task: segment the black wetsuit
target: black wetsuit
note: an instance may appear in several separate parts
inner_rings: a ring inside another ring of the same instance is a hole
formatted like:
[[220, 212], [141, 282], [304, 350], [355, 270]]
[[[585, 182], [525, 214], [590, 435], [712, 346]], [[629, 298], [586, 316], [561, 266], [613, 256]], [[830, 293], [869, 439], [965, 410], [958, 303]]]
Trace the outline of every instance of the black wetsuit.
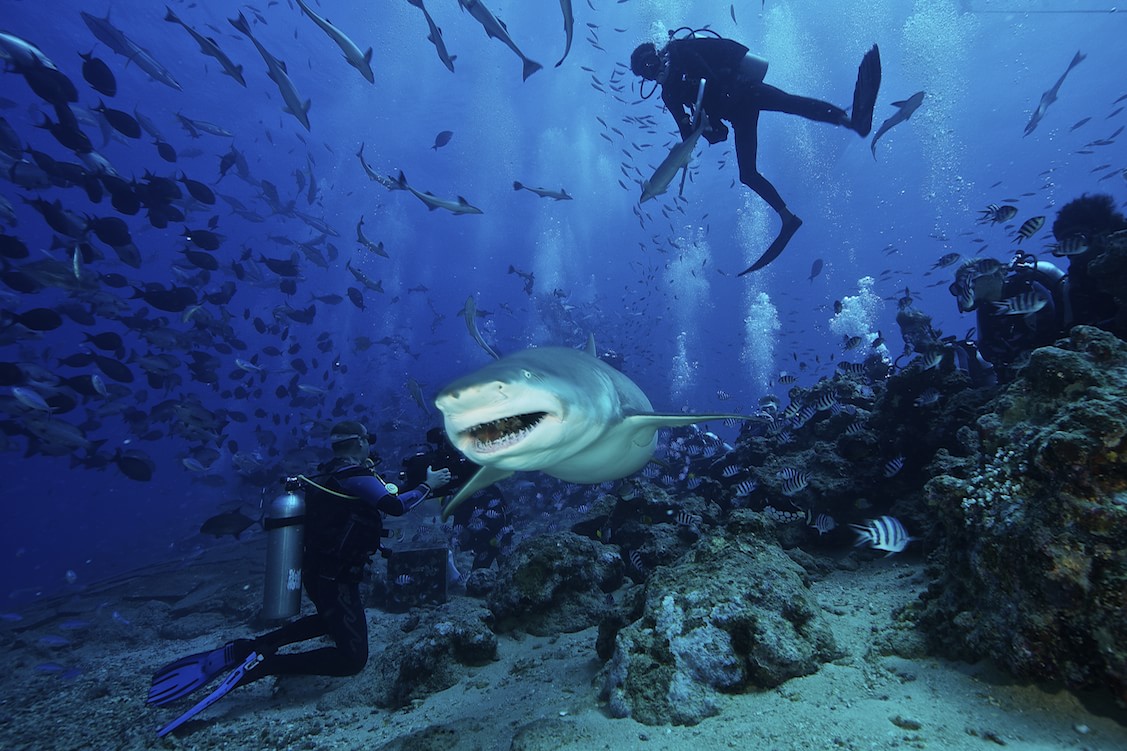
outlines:
[[[367, 467], [338, 461], [329, 465], [330, 476], [317, 481], [325, 488], [355, 498], [347, 499], [311, 487], [306, 496], [306, 521], [303, 581], [306, 592], [318, 611], [315, 615], [306, 616], [251, 641], [250, 646], [267, 657], [242, 683], [271, 675], [302, 674], [340, 676], [354, 675], [362, 670], [368, 659], [368, 637], [366, 617], [358, 588], [369, 559], [379, 549], [382, 536], [382, 513], [399, 517], [427, 498], [430, 489], [424, 484], [404, 494], [392, 494]], [[273, 654], [278, 647], [322, 636], [329, 636], [336, 645], [299, 653]]]
[[750, 50], [734, 40], [713, 38], [689, 38], [670, 41], [662, 51], [667, 57], [669, 66], [662, 87], [662, 98], [675, 120], [684, 139], [692, 132], [688, 108], [696, 103], [700, 79], [707, 80], [702, 104], [711, 130], [720, 132], [720, 137], [708, 139], [714, 143], [726, 137], [726, 128], [720, 120], [731, 122], [735, 135], [735, 145], [741, 181], [759, 195], [780, 215], [787, 209], [785, 203], [775, 188], [757, 169], [758, 118], [761, 111], [774, 111], [797, 115], [810, 120], [848, 126], [849, 119], [845, 110], [823, 101], [790, 94], [741, 73], [741, 65]]
[[1070, 329], [1072, 317], [1068, 297], [1066, 278], [1055, 279], [1051, 276], [1024, 268], [1018, 268], [1006, 277], [1002, 290], [1001, 299], [1013, 298], [1023, 294], [1034, 294], [1048, 301], [1037, 313], [1026, 315], [1007, 315], [1000, 312], [995, 304], [984, 302], [977, 306], [977, 326], [978, 348], [985, 359], [997, 368], [1002, 381], [1011, 380], [1022, 357], [1036, 348], [1049, 345]]

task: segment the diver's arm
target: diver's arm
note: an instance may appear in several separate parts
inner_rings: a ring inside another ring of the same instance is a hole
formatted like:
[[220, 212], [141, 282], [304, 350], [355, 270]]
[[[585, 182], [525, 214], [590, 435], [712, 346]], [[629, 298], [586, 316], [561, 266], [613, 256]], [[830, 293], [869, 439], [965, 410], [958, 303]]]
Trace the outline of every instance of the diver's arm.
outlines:
[[448, 469], [435, 470], [428, 465], [425, 481], [412, 490], [402, 493], [392, 493], [380, 479], [374, 476], [363, 476], [345, 479], [341, 484], [346, 493], [358, 496], [364, 502], [378, 510], [391, 516], [401, 516], [413, 509], [429, 497], [433, 491], [446, 485], [450, 479], [450, 473]]
[[689, 137], [692, 131], [691, 117], [688, 112], [685, 104], [675, 95], [674, 91], [676, 87], [671, 85], [663, 86], [662, 98], [665, 105], [668, 110], [673, 117], [683, 140]]
[[[414, 490], [400, 494], [390, 492], [381, 480], [374, 476], [359, 476], [345, 479], [340, 482], [345, 493], [356, 496], [365, 504], [377, 510], [392, 516], [401, 516], [427, 497], [429, 490], [424, 484]], [[420, 491], [425, 488], [425, 492]]]

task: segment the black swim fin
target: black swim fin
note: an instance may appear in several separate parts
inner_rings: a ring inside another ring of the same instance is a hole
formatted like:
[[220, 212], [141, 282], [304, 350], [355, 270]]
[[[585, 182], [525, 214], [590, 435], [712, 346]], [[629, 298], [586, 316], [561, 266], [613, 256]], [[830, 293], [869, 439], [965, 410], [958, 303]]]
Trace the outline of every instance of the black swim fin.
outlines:
[[218, 649], [186, 656], [166, 665], [154, 674], [149, 694], [146, 703], [163, 706], [185, 696], [206, 685], [223, 672], [230, 670], [240, 663], [253, 649], [249, 640], [237, 640], [226, 644]]
[[788, 218], [784, 220], [778, 235], [762, 256], [749, 267], [737, 275], [741, 276], [756, 271], [768, 265], [780, 255], [795, 233], [802, 226], [802, 219], [791, 213]]
[[157, 736], [162, 737], [175, 730], [223, 697], [242, 682], [247, 673], [259, 666], [264, 661], [264, 655], [253, 651], [224, 680], [214, 691], [187, 711], [170, 723], [158, 730]]
[[871, 131], [874, 111], [881, 81], [881, 64], [878, 46], [874, 44], [872, 48], [865, 54], [859, 67], [853, 98], [853, 103], [850, 118], [850, 127], [862, 137], [867, 137]]

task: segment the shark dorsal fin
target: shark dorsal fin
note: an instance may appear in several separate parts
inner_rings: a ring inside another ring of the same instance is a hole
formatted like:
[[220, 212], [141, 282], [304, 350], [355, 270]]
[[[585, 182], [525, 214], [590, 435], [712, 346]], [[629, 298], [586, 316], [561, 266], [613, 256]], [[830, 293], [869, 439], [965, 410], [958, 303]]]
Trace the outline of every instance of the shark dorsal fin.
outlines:
[[595, 343], [595, 339], [593, 333], [590, 333], [587, 340], [585, 347], [585, 352], [593, 357], [597, 357]]

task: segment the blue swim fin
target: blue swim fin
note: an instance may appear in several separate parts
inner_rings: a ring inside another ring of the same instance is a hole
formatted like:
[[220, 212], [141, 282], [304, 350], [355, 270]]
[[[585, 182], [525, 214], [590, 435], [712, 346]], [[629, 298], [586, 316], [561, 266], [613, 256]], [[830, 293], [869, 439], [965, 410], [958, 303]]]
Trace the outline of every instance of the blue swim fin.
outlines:
[[253, 652], [232, 672], [231, 672], [213, 692], [173, 721], [158, 730], [157, 737], [163, 737], [172, 732], [223, 697], [238, 685], [243, 679], [246, 674], [260, 665], [264, 659], [263, 655], [257, 652]]
[[219, 675], [236, 667], [253, 648], [249, 640], [237, 640], [226, 644], [220, 648], [183, 657], [165, 666], [154, 674], [149, 694], [146, 703], [163, 706], [187, 695], [209, 683]]

